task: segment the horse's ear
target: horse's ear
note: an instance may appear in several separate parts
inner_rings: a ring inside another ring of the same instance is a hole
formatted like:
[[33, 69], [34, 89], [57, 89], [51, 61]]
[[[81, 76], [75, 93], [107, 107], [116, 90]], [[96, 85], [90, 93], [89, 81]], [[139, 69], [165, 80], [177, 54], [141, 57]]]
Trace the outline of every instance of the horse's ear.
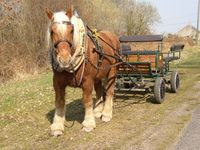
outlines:
[[46, 13], [49, 19], [52, 19], [53, 15], [53, 12], [47, 8], [46, 9]]
[[66, 12], [66, 14], [71, 20], [71, 16], [72, 17], [74, 12], [74, 8], [73, 5], [71, 5]]

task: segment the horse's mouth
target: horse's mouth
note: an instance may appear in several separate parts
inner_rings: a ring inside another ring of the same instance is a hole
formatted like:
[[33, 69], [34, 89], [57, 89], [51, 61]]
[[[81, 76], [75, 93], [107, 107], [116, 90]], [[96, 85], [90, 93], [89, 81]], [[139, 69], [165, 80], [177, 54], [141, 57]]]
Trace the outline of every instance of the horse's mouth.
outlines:
[[72, 62], [70, 58], [68, 61], [66, 61], [62, 62], [58, 60], [59, 65], [62, 70], [68, 69], [72, 67], [71, 62]]

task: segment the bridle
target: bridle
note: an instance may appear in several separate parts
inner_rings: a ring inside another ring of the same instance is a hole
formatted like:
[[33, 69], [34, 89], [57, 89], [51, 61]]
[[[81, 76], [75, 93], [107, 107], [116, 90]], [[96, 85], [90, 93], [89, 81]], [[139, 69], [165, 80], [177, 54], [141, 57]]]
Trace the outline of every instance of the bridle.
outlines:
[[72, 47], [72, 43], [68, 40], [66, 39], [64, 40], [59, 40], [55, 43], [54, 44], [54, 48], [56, 48], [57, 49], [59, 44], [62, 42], [65, 43], [69, 43], [67, 44], [71, 47], [70, 48]]
[[[53, 44], [54, 48], [56, 48], [57, 49], [59, 44], [63, 42], [68, 44], [70, 47], [71, 48], [72, 47], [72, 43], [67, 39], [63, 39], [59, 40]], [[73, 24], [69, 21], [63, 21], [61, 22], [53, 22], [52, 25], [55, 24], [62, 24], [71, 25], [73, 28]], [[52, 31], [51, 34], [52, 36]]]

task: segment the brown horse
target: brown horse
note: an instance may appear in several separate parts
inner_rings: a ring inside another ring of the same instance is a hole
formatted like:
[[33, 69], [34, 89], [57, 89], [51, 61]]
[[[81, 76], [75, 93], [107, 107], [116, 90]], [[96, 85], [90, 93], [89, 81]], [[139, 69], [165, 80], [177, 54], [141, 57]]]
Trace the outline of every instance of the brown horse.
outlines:
[[[74, 15], [72, 7], [65, 12], [61, 12], [53, 13], [49, 10], [46, 11], [48, 17], [51, 21], [48, 29], [48, 33], [50, 49], [50, 55], [53, 71], [53, 84], [55, 92], [55, 106], [56, 108], [52, 126], [51, 127], [51, 131], [52, 135], [57, 136], [62, 135], [64, 130], [65, 112], [65, 90], [66, 86], [78, 87], [82, 88], [83, 94], [83, 102], [85, 110], [85, 114], [83, 124], [83, 130], [88, 132], [92, 130], [96, 127], [95, 117], [101, 117], [102, 120], [106, 122], [110, 121], [112, 117], [113, 98], [114, 92], [114, 87], [117, 69], [117, 68], [114, 64], [118, 61], [113, 57], [108, 56], [113, 56], [118, 52], [120, 45], [117, 37], [113, 34], [107, 31], [102, 31], [98, 33], [101, 40], [98, 39], [99, 44], [103, 50], [104, 56], [102, 56], [95, 50], [96, 48], [94, 42], [88, 37], [86, 29], [81, 19], [76, 15]], [[95, 104], [93, 104], [92, 95], [93, 88], [96, 92], [96, 98], [97, 100]]]

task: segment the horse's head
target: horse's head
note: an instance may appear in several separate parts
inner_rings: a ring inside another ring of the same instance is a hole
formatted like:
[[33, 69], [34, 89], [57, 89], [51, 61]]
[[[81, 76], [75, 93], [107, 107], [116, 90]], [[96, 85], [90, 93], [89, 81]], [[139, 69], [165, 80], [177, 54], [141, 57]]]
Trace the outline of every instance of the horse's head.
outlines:
[[74, 25], [72, 24], [71, 19], [73, 15], [73, 7], [71, 7], [65, 12], [60, 12], [54, 13], [51, 11], [47, 9], [46, 12], [46, 13], [48, 17], [51, 21], [51, 23], [49, 27], [49, 31], [50, 37], [49, 37], [51, 42], [54, 47], [54, 51], [57, 61], [58, 62], [60, 67], [64, 69], [65, 68], [69, 67], [69, 66], [71, 59], [72, 56], [74, 52], [73, 43]]

